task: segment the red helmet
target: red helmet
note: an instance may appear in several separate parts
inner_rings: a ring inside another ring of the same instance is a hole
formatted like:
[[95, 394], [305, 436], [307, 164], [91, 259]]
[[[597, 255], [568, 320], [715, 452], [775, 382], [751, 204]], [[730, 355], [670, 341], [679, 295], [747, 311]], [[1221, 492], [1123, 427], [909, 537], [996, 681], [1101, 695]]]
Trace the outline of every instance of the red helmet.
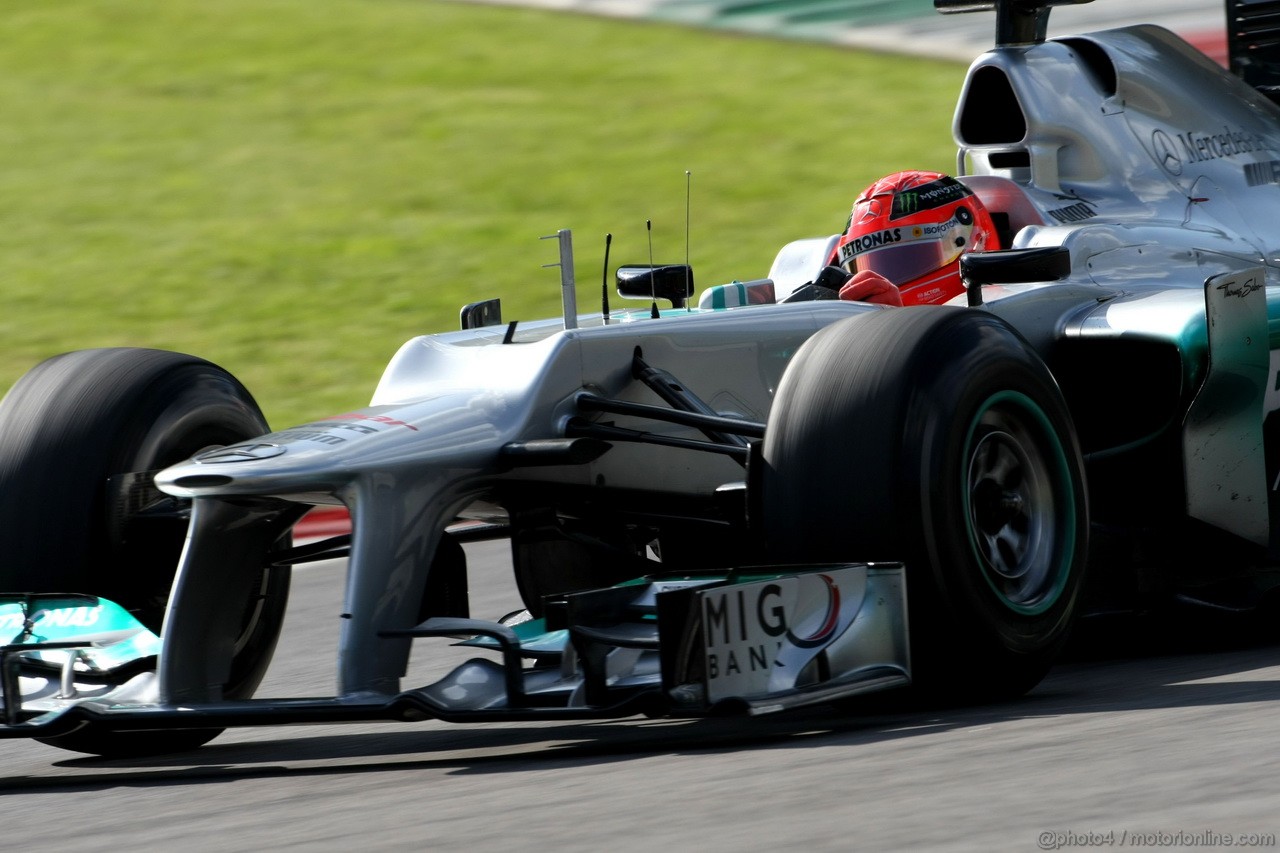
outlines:
[[959, 275], [959, 258], [964, 252], [1000, 249], [996, 228], [989, 213], [971, 190], [951, 177], [936, 172], [904, 171], [882, 178], [863, 191], [854, 204], [846, 230], [833, 253], [831, 263], [853, 274], [868, 269], [879, 273], [899, 287], [904, 306], [944, 302], [964, 292]]

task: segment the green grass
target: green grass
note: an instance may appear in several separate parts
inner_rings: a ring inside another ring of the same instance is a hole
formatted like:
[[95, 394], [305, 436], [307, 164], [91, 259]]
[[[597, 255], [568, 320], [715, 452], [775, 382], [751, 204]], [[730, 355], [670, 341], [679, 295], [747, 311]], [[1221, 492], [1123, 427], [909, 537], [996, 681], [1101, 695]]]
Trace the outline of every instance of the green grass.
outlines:
[[461, 303], [501, 295], [506, 320], [555, 315], [560, 304], [554, 242], [537, 238], [572, 227], [585, 309], [600, 279], [604, 233], [614, 233], [614, 262], [647, 260], [644, 220], [652, 219], [655, 260], [684, 260], [685, 169], [692, 171], [692, 259], [700, 285], [762, 276], [782, 242], [838, 230], [858, 189], [882, 173], [900, 168], [954, 168], [949, 122], [964, 69], [958, 65], [865, 54], [823, 46], [518, 9], [414, 0], [165, 0], [0, 0], [0, 389], [40, 359], [67, 349], [120, 344], [178, 349], [211, 358], [244, 379], [276, 427], [365, 404], [384, 364], [405, 338], [455, 327]]

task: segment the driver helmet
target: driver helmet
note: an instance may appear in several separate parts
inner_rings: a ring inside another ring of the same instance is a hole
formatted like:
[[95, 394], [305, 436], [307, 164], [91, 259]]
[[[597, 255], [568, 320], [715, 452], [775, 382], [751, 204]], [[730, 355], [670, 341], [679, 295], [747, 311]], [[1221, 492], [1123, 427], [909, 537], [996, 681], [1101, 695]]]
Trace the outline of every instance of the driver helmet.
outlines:
[[996, 228], [989, 213], [971, 190], [950, 176], [930, 171], [903, 171], [881, 178], [861, 193], [854, 204], [849, 221], [829, 261], [851, 274], [872, 269], [899, 287], [903, 305], [942, 303], [964, 292], [959, 273], [959, 258], [964, 252], [1000, 249]]

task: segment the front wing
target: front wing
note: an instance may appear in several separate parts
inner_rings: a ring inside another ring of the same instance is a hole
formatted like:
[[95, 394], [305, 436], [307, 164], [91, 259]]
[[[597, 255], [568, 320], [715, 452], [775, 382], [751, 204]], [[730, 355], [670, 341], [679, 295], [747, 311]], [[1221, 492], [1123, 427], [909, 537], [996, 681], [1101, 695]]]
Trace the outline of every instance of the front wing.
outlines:
[[383, 632], [388, 636], [455, 638], [489, 656], [470, 659], [430, 685], [392, 695], [357, 695], [315, 699], [261, 699], [168, 705], [155, 701], [155, 638], [110, 601], [88, 597], [0, 596], [0, 618], [23, 628], [0, 652], [4, 722], [0, 737], [58, 737], [89, 725], [96, 730], [127, 731], [378, 720], [417, 721], [433, 718], [452, 722], [623, 717], [641, 713], [656, 717], [765, 713], [910, 684], [904, 568], [899, 563], [750, 568], [715, 574], [649, 577], [608, 588], [575, 593], [547, 603], [545, 617], [513, 625], [460, 618], [431, 618], [417, 626]]

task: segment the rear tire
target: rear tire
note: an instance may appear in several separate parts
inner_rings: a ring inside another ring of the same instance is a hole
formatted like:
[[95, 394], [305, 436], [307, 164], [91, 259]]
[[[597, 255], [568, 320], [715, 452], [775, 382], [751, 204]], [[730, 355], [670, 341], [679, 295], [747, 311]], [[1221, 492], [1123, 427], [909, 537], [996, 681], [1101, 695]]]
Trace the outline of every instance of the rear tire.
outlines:
[[830, 561], [902, 561], [906, 567], [914, 690], [932, 701], [976, 701], [1020, 695], [1040, 681], [1062, 647], [1078, 611], [1087, 555], [1088, 516], [1082, 462], [1067, 408], [1053, 378], [1029, 345], [998, 317], [976, 310], [929, 307], [869, 312], [825, 328], [808, 341], [791, 362], [777, 392], [764, 439], [761, 484], [764, 532], [773, 561], [785, 562]]
[[[152, 487], [150, 474], [212, 446], [231, 444], [268, 432], [266, 421], [249, 392], [228, 372], [200, 358], [164, 351], [124, 348], [72, 352], [44, 361], [19, 380], [0, 403], [0, 552], [7, 556], [0, 570], [0, 589], [18, 592], [75, 592], [99, 595], [121, 604], [158, 635], [186, 533], [188, 505], [164, 495]], [[258, 600], [246, 602], [245, 627], [224, 693], [229, 698], [249, 698], [264, 674], [279, 634], [289, 585], [289, 570], [263, 566]], [[85, 729], [46, 741], [71, 750], [114, 756], [178, 751], [200, 746], [221, 730], [118, 733]]]

